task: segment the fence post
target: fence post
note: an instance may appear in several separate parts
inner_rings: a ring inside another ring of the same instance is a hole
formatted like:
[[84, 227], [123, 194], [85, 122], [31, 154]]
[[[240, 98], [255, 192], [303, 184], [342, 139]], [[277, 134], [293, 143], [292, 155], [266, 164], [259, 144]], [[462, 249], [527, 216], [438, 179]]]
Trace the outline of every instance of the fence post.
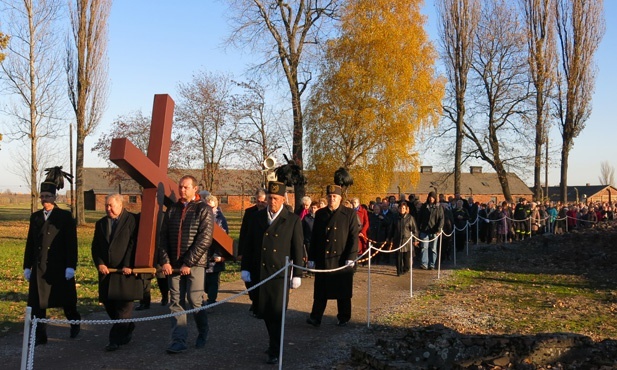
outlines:
[[26, 310], [24, 322], [24, 331], [22, 343], [21, 370], [25, 370], [27, 368], [28, 350], [28, 346], [30, 339], [30, 334], [31, 316], [32, 308], [28, 306]]

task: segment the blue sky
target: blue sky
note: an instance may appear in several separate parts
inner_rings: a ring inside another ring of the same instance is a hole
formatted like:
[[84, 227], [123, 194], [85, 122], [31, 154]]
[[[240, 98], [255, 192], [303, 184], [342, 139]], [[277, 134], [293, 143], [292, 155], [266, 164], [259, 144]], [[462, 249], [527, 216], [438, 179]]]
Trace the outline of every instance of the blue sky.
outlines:
[[[250, 51], [241, 52], [235, 49], [225, 50], [223, 43], [229, 32], [226, 15], [227, 5], [225, 1], [185, 0], [181, 1], [151, 0], [120, 0], [113, 3], [109, 29], [109, 61], [110, 93], [106, 112], [96, 133], [87, 139], [86, 146], [94, 145], [99, 134], [108, 130], [111, 122], [118, 116], [140, 109], [146, 114], [151, 113], [154, 94], [166, 93], [175, 98], [177, 83], [190, 81], [193, 74], [201, 70], [231, 73], [240, 78], [247, 64], [251, 62]], [[606, 32], [596, 57], [598, 72], [592, 114], [585, 129], [576, 140], [570, 155], [568, 185], [577, 185], [598, 182], [601, 161], [608, 161], [617, 169], [617, 157], [614, 150], [617, 133], [612, 105], [616, 102], [617, 73], [613, 64], [617, 59], [617, 1], [605, 1]], [[24, 191], [25, 183], [16, 176], [7, 173], [0, 181], [0, 190]], [[0, 154], [1, 168], [6, 173], [6, 166], [12, 147], [19, 144], [3, 142]], [[424, 11], [429, 17], [429, 33], [435, 38], [434, 26], [435, 22], [432, 1], [428, 0]], [[103, 162], [93, 153], [87, 150], [85, 166], [104, 166]], [[549, 185], [559, 185], [559, 167], [552, 167], [549, 174]], [[554, 127], [551, 137], [551, 149], [560, 144], [560, 133]], [[476, 163], [484, 167], [488, 171], [488, 164]], [[431, 159], [427, 158], [424, 164], [429, 165]], [[532, 177], [525, 179], [529, 186]]]

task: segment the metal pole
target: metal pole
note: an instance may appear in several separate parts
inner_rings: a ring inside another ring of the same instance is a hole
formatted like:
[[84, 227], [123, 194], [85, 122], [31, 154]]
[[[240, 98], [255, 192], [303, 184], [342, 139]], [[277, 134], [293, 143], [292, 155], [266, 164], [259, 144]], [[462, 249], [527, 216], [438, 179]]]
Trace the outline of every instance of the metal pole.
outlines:
[[[439, 249], [437, 265], [438, 275], [438, 280], [440, 277], [440, 272], [441, 258], [442, 244], [442, 240], [443, 232], [444, 231], [440, 230], [439, 239]], [[436, 241], [432, 241], [431, 243], [435, 242]]]
[[457, 264], [457, 260], [456, 241], [456, 226], [455, 224], [452, 231], [453, 243], [453, 249], [452, 247], [453, 253], [454, 263], [455, 267]]
[[466, 238], [465, 240], [466, 252], [467, 257], [469, 254], [469, 227], [470, 225], [468, 221], [465, 228], [465, 232]]
[[368, 280], [367, 284], [368, 284], [367, 290], [368, 288], [367, 301], [367, 328], [370, 328], [370, 323], [371, 295], [371, 273], [372, 251], [373, 247], [371, 242], [369, 240], [368, 247]]
[[409, 264], [410, 268], [409, 272], [410, 276], [410, 297], [413, 297], [413, 260], [414, 248], [413, 243], [415, 236], [414, 238], [413, 233], [410, 240], [410, 247], [409, 245], [410, 250], [409, 257]]
[[31, 316], [32, 308], [28, 306], [26, 310], [24, 322], [24, 331], [22, 343], [21, 370], [25, 370], [27, 367], [28, 350], [28, 346], [30, 339], [30, 332]]
[[284, 283], [283, 298], [282, 306], [281, 331], [281, 338], [279, 350], [279, 370], [282, 370], [283, 356], [284, 333], [285, 327], [285, 322], [287, 301], [289, 285], [289, 256], [286, 256], [285, 263]]

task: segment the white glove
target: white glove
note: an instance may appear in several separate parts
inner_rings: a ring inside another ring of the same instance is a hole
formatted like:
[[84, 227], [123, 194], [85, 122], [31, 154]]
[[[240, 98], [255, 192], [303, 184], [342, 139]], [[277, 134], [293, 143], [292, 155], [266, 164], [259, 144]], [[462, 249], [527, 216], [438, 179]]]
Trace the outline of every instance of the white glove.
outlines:
[[313, 261], [308, 261], [307, 264], [307, 268], [311, 269], [315, 269], [315, 262]]
[[293, 277], [291, 283], [291, 289], [298, 289], [301, 285], [301, 278], [299, 277]]
[[29, 281], [31, 276], [31, 270], [30, 268], [26, 268], [25, 270], [24, 268], [24, 277], [26, 281]]
[[252, 281], [251, 280], [250, 272], [246, 270], [242, 270], [241, 273], [241, 278], [244, 282], [248, 283]]
[[65, 270], [65, 276], [66, 280], [71, 280], [75, 275], [75, 270], [73, 268], [67, 267]]
[[346, 266], [348, 266], [353, 267], [354, 265], [354, 261], [352, 260], [347, 260], [346, 262]]

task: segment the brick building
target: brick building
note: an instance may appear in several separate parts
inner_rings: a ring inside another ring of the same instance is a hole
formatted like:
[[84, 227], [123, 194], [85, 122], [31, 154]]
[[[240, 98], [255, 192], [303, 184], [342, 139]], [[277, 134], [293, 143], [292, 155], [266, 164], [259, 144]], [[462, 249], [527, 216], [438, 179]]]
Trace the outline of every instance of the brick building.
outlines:
[[[84, 168], [85, 205], [88, 210], [104, 210], [104, 199], [107, 194], [114, 192], [119, 192], [125, 196], [125, 205], [130, 211], [138, 212], [141, 208], [141, 190], [137, 183], [131, 179], [120, 170], [105, 168]], [[238, 211], [246, 208], [254, 203], [253, 195], [255, 190], [263, 180], [262, 174], [258, 171], [220, 169], [219, 178], [214, 185], [214, 193], [219, 199], [220, 206], [223, 211]], [[399, 192], [406, 195], [414, 194], [424, 201], [430, 191], [446, 194], [446, 198], [454, 193], [454, 177], [452, 173], [433, 172], [431, 166], [422, 166], [417, 184], [413, 186], [402, 186], [402, 184], [410, 183], [402, 177], [410, 175], [399, 174], [398, 178], [384, 194], [370, 194], [364, 193], [357, 187], [352, 186], [349, 190], [348, 196], [358, 196], [364, 204], [378, 197], [382, 197], [386, 195], [394, 195], [398, 198]], [[475, 201], [483, 202], [504, 200], [499, 181], [495, 173], [482, 173], [482, 167], [472, 166], [469, 173], [461, 173], [461, 182], [462, 196], [466, 198], [472, 195]], [[507, 175], [513, 199], [524, 197], [531, 200], [532, 192], [518, 176], [512, 173]], [[200, 170], [181, 170], [168, 174], [176, 182], [183, 174], [190, 174], [200, 179]], [[324, 196], [323, 190], [309, 185], [307, 191], [309, 196], [316, 199]], [[291, 205], [295, 204], [294, 193], [289, 188], [288, 195], [288, 200]], [[310, 178], [310, 171], [306, 171], [306, 176]]]

